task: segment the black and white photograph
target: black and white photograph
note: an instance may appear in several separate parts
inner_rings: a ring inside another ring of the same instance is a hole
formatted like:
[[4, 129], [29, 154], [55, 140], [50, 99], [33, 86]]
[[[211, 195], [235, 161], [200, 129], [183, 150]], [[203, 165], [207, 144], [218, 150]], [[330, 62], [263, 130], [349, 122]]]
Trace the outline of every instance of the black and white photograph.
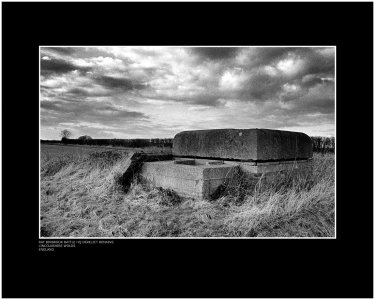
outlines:
[[335, 46], [281, 46], [275, 47], [241, 46], [40, 46], [40, 238], [134, 238], [138, 237], [167, 238], [189, 237], [194, 238], [335, 238]]
[[2, 209], [1, 234], [2, 268], [1, 297], [6, 298], [212, 298], [373, 298], [374, 175], [373, 120], [373, 3], [226, 1], [188, 1], [2, 2], [1, 68], [2, 72], [1, 139]]

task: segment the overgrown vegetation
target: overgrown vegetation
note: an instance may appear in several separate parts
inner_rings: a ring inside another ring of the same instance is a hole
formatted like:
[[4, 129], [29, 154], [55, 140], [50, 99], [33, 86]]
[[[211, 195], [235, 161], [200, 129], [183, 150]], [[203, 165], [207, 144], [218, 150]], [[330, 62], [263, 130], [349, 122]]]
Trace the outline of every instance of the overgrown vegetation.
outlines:
[[334, 153], [335, 147], [335, 138], [333, 137], [326, 137], [318, 136], [315, 136], [311, 137], [313, 145], [313, 151], [325, 154], [326, 153]]
[[181, 198], [172, 191], [156, 188], [135, 178], [126, 194], [121, 187], [121, 177], [130, 160], [129, 156], [126, 152], [104, 151], [76, 154], [63, 153], [50, 155], [42, 146], [41, 169], [41, 235], [48, 237], [78, 236], [83, 237], [323, 237], [334, 236], [335, 205], [334, 200], [334, 155], [314, 154], [313, 172], [295, 176], [289, 173], [277, 177], [275, 181], [269, 182], [262, 180], [255, 186], [248, 182], [244, 176], [239, 183], [224, 185], [211, 200], [196, 200]]

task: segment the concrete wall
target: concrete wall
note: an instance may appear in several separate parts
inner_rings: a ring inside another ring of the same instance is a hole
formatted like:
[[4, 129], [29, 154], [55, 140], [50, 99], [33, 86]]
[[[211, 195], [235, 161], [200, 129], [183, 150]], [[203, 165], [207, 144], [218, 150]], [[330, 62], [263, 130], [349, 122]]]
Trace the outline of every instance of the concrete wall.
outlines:
[[172, 189], [182, 196], [197, 198], [203, 198], [208, 197], [222, 184], [228, 179], [232, 177], [235, 170], [239, 166], [227, 165], [207, 165], [203, 164], [195, 165], [175, 164], [174, 161], [163, 161], [161, 162], [156, 162], [144, 163], [142, 168], [141, 175], [156, 186], [164, 188]]
[[209, 164], [210, 160], [200, 159], [193, 160], [179, 159], [174, 160], [153, 162], [145, 162], [142, 168], [141, 175], [156, 186], [173, 190], [182, 196], [196, 198], [207, 198], [214, 193], [220, 185], [228, 183], [229, 181], [233, 184], [236, 179], [235, 175], [241, 170], [248, 180], [254, 185], [261, 179], [271, 180], [276, 176], [283, 176], [289, 172], [294, 171], [303, 172], [311, 170], [312, 164], [312, 160], [300, 161], [257, 163], [252, 162], [246, 163], [242, 163], [231, 161], [224, 161], [224, 164], [214, 165]]
[[263, 129], [216, 129], [211, 130], [185, 131], [177, 134], [174, 139], [172, 152], [174, 156], [187, 157], [228, 159], [245, 160], [251, 160], [255, 161], [266, 160], [306, 159], [312, 157], [312, 142], [309, 136], [303, 133], [286, 131]]

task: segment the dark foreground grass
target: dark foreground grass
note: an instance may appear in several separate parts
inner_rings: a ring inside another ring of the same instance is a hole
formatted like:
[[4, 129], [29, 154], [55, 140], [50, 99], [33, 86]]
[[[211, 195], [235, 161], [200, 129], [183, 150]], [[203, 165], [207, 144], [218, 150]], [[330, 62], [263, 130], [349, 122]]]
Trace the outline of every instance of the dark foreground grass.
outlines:
[[261, 182], [256, 186], [249, 185], [244, 181], [234, 186], [229, 186], [214, 200], [196, 200], [181, 198], [171, 191], [159, 189], [135, 179], [128, 193], [122, 191], [119, 179], [129, 164], [129, 156], [126, 152], [106, 151], [93, 152], [86, 155], [71, 155], [67, 153], [49, 155], [42, 151], [41, 164], [41, 236], [50, 237], [265, 237], [334, 237], [335, 204], [334, 197], [334, 155], [314, 155], [313, 173], [309, 174], [281, 177], [270, 183]]

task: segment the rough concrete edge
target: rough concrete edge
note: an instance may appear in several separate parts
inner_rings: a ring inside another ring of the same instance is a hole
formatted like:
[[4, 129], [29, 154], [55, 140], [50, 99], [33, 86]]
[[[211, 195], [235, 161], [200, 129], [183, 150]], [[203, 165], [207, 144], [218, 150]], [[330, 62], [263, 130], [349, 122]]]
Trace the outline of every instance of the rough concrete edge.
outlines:
[[146, 162], [159, 161], [166, 160], [173, 156], [170, 154], [152, 154], [140, 152], [132, 151], [127, 159], [130, 159], [130, 163], [128, 167], [120, 177], [119, 182], [122, 187], [123, 192], [127, 193], [134, 179], [135, 178], [140, 175], [142, 168], [143, 164]]

